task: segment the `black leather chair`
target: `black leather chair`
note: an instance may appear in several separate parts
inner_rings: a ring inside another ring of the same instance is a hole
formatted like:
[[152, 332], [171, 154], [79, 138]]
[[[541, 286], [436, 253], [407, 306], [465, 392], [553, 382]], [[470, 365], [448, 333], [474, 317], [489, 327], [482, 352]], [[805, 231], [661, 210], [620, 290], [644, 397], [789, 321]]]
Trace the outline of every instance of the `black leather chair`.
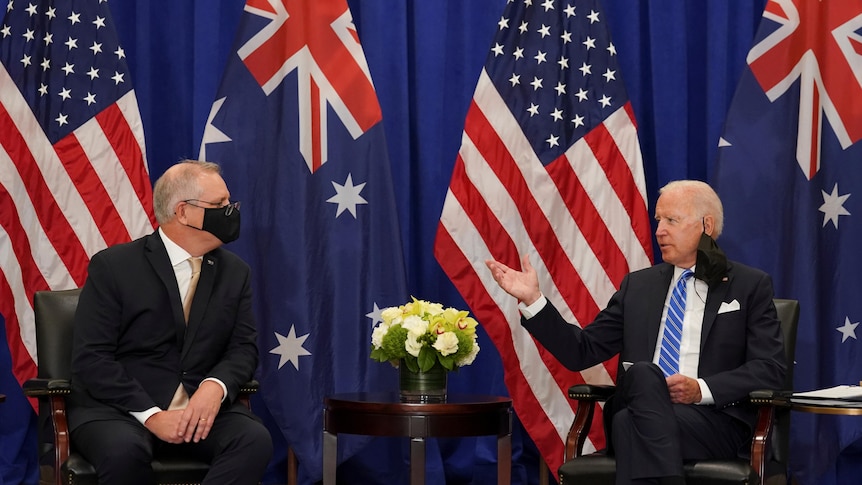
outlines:
[[[684, 466], [685, 477], [688, 484], [709, 485], [776, 483], [786, 483], [790, 412], [789, 407], [779, 405], [773, 397], [783, 390], [762, 390], [750, 394], [751, 402], [758, 406], [758, 416], [752, 444], [750, 461], [740, 460], [707, 460], [686, 462]], [[601, 452], [583, 455], [583, 446], [590, 428], [595, 407], [612, 396], [614, 392], [614, 386], [582, 384], [569, 388], [569, 397], [578, 403], [575, 418], [567, 438], [565, 462], [558, 470], [561, 485], [587, 484], [594, 485], [614, 485], [616, 464], [614, 458]], [[796, 300], [774, 299], [785, 342], [785, 351], [788, 367], [784, 391], [792, 389], [796, 337], [799, 315], [799, 304]]]
[[[40, 429], [40, 455], [53, 455], [51, 470], [43, 472], [42, 483], [46, 482], [47, 476], [53, 476], [53, 484], [97, 484], [95, 469], [76, 452], [70, 438], [66, 415], [66, 396], [70, 394], [72, 339], [74, 316], [81, 289], [37, 292], [34, 296], [35, 328], [37, 344], [38, 377], [24, 383], [25, 395], [39, 399]], [[208, 463], [174, 456], [157, 456], [152, 463], [158, 484], [199, 484], [209, 469]], [[258, 383], [253, 381], [242, 387], [240, 398], [248, 405], [249, 396], [257, 391]]]

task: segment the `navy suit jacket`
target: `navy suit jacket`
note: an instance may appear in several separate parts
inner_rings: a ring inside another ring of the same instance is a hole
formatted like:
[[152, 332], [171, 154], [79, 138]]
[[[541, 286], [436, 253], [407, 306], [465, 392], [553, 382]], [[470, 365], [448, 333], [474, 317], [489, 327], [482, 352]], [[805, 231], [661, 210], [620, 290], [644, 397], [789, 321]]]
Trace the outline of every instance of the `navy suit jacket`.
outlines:
[[[715, 407], [751, 425], [755, 418], [755, 409], [745, 403], [750, 392], [759, 389], [780, 389], [784, 384], [786, 365], [782, 334], [773, 301], [772, 279], [763, 271], [730, 261], [727, 278], [709, 288], [706, 300], [700, 346], [700, 357], [697, 377], [704, 379], [715, 400]], [[531, 319], [522, 319], [522, 325], [567, 368], [578, 371], [595, 365], [619, 354], [618, 383], [626, 377], [622, 362], [652, 361], [658, 340], [662, 314], [673, 275], [673, 265], [662, 263], [628, 274], [603, 311], [582, 330], [577, 326], [567, 323], [550, 303]], [[722, 303], [739, 302], [739, 310], [719, 313]]]
[[249, 266], [238, 257], [225, 249], [219, 248], [203, 256], [201, 273], [187, 325], [184, 320], [181, 298], [173, 269], [161, 237], [156, 232], [137, 240], [105, 249], [91, 258], [87, 280], [81, 293], [74, 324], [71, 398], [69, 416], [72, 429], [83, 423], [100, 419], [115, 419], [132, 411], [143, 411], [152, 407], [167, 408], [181, 381], [190, 397], [204, 378], [213, 377], [222, 381], [229, 391], [221, 410], [249, 413], [246, 407], [234, 402], [240, 386], [252, 378], [258, 362], [255, 322], [253, 316]]

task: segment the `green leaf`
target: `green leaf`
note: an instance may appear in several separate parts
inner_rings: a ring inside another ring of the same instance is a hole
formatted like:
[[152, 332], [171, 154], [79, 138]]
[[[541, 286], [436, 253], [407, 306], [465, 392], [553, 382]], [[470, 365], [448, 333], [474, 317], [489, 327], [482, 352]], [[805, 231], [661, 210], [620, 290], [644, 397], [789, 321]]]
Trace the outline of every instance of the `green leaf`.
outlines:
[[412, 356], [409, 356], [402, 359], [402, 363], [407, 366], [408, 369], [413, 372], [419, 372], [420, 368], [416, 358]]
[[418, 359], [419, 368], [424, 372], [426, 372], [432, 368], [436, 364], [437, 360], [437, 352], [432, 348], [427, 347], [423, 347], [420, 351]]
[[447, 356], [439, 356], [439, 360], [441, 364], [446, 370], [450, 371], [454, 369], [455, 365], [455, 358], [454, 354]]

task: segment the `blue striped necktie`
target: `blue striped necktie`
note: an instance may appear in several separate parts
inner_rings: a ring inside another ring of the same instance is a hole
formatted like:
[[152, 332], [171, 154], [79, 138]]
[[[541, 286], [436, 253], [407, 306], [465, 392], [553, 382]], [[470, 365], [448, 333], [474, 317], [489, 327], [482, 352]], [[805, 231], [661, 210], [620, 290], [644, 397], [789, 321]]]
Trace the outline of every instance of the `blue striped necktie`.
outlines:
[[692, 271], [687, 269], [681, 275], [673, 289], [666, 318], [660, 353], [659, 366], [666, 377], [679, 372], [679, 364], [683, 322], [686, 303], [686, 281], [693, 275]]

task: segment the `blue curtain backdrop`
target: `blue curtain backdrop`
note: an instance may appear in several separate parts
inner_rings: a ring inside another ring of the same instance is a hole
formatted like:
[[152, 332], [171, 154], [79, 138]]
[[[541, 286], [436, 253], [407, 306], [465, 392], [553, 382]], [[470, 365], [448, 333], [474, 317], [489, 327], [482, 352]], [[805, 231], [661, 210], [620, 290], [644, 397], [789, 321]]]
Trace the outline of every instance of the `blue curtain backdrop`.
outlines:
[[[409, 293], [459, 307], [464, 303], [432, 257], [434, 235], [462, 134], [464, 117], [506, 0], [349, 0], [382, 108], [406, 258]], [[764, 0], [660, 0], [654, 1], [604, 0], [604, 7], [639, 126], [651, 213], [659, 186], [671, 180], [685, 178], [708, 180], [713, 168], [722, 124], [764, 6]], [[180, 158], [196, 157], [206, 120], [231, 47], [245, 0], [111, 0], [111, 8], [129, 63], [145, 128], [149, 166], [153, 180]], [[0, 410], [0, 483], [36, 483], [35, 428], [32, 413], [10, 375], [6, 344], [0, 346], [0, 391], [9, 397]], [[428, 464], [445, 463], [447, 483], [484, 483], [474, 464], [485, 463], [492, 474], [496, 453], [492, 439], [441, 440]], [[477, 362], [450, 377], [450, 390], [506, 395], [499, 356], [485, 335]], [[538, 458], [524, 431], [516, 426], [513, 483], [536, 483]], [[370, 471], [394, 458], [380, 455], [381, 448], [364, 453], [354, 461], [373, 460], [370, 465], [354, 465]], [[274, 484], [284, 481], [285, 460], [275, 461], [267, 478]]]

